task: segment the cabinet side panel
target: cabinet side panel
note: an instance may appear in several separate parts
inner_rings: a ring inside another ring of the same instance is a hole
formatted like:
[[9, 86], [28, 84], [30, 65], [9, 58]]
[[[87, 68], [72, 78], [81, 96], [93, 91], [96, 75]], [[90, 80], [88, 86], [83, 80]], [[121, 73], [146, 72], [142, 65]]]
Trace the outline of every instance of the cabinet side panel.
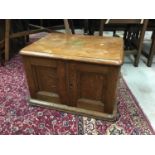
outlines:
[[33, 72], [31, 67], [30, 58], [25, 56], [22, 56], [23, 61], [24, 65], [25, 73], [26, 73], [26, 77], [29, 89], [30, 93], [30, 95], [32, 98], [36, 98], [36, 95], [37, 89], [35, 85], [35, 83], [33, 79]]
[[106, 113], [110, 113], [110, 115], [113, 111], [115, 104], [117, 104], [116, 101], [116, 94], [117, 86], [119, 78], [120, 72], [120, 67], [111, 66], [110, 68], [109, 66], [109, 72], [107, 78], [108, 76], [107, 81], [107, 85], [105, 100], [105, 111]]

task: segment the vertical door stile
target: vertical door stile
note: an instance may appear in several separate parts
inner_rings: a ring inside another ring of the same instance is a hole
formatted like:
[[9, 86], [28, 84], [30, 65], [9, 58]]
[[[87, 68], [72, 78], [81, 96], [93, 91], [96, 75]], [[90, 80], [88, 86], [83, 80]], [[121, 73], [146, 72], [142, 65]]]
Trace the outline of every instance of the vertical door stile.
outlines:
[[68, 64], [68, 72], [69, 80], [68, 78], [69, 82], [68, 85], [69, 91], [70, 105], [71, 106], [72, 106], [76, 107], [77, 97], [77, 86], [76, 71], [76, 63], [71, 62], [71, 63]]
[[67, 104], [67, 106], [69, 102], [68, 97], [68, 88], [67, 84], [68, 86], [67, 81], [67, 71], [66, 62], [64, 61], [58, 61], [57, 68], [58, 85], [58, 88], [61, 101], [62, 104]]

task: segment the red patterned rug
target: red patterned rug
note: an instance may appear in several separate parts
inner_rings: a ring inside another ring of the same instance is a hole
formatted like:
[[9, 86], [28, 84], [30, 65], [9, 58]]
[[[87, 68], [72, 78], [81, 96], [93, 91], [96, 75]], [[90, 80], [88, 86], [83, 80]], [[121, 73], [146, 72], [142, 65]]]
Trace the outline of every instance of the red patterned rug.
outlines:
[[109, 122], [71, 114], [58, 111], [54, 110], [50, 110], [46, 108], [34, 107], [29, 106], [27, 101], [29, 94], [24, 72], [23, 65], [19, 54], [7, 63], [5, 67], [0, 67], [0, 134], [16, 134], [14, 135], [21, 134], [38, 134], [86, 134], [155, 134], [149, 123], [147, 119], [138, 105], [134, 97], [131, 93], [124, 80], [120, 78], [120, 82], [118, 90], [118, 95], [117, 99], [119, 100], [118, 107], [118, 114], [116, 122]]

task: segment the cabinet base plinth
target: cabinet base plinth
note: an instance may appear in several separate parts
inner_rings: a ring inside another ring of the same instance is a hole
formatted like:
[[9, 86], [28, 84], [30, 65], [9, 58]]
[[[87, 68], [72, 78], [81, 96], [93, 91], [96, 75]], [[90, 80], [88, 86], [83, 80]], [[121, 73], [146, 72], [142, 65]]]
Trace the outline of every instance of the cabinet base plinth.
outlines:
[[29, 99], [29, 101], [30, 105], [35, 106], [47, 107], [52, 109], [70, 113], [84, 116], [92, 117], [98, 119], [113, 121], [117, 120], [116, 119], [117, 111], [117, 104], [115, 104], [114, 109], [112, 114], [108, 114], [101, 112], [100, 112], [89, 110], [84, 109], [70, 106], [59, 104], [54, 103], [50, 102], [43, 101], [34, 99]]

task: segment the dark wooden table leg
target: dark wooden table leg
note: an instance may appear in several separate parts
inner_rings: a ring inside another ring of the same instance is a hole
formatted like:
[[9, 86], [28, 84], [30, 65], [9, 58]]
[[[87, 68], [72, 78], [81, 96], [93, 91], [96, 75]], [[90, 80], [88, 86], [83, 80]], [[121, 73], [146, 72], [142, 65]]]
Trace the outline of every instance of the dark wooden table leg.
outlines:
[[5, 21], [5, 61], [8, 61], [9, 59], [9, 44], [10, 38], [9, 40], [10, 32], [10, 21], [11, 20], [7, 19]]
[[155, 32], [154, 30], [152, 37], [152, 41], [150, 50], [147, 63], [147, 66], [150, 67], [152, 66], [153, 57], [155, 53]]
[[4, 66], [4, 54], [1, 48], [0, 51], [0, 65], [3, 66]]
[[72, 34], [75, 34], [75, 31], [74, 24], [72, 19], [70, 19], [69, 22], [69, 24]]
[[95, 26], [94, 23], [95, 25], [95, 20], [93, 19], [89, 19], [88, 21], [88, 25], [89, 35], [94, 35], [95, 30]]
[[141, 32], [140, 38], [139, 42], [138, 49], [135, 59], [134, 66], [137, 67], [138, 67], [139, 61], [143, 46], [143, 42], [145, 33], [148, 23], [148, 19], [146, 19], [145, 21], [144, 19], [144, 24], [142, 29]]
[[[29, 20], [26, 20], [26, 30], [29, 31], [30, 30], [29, 27]], [[28, 43], [29, 41], [29, 35], [26, 35], [25, 38], [25, 43]]]
[[88, 19], [85, 19], [84, 22], [84, 34], [87, 35], [88, 33]]
[[104, 23], [104, 20], [102, 18], [100, 21], [100, 25], [99, 36], [103, 36]]

